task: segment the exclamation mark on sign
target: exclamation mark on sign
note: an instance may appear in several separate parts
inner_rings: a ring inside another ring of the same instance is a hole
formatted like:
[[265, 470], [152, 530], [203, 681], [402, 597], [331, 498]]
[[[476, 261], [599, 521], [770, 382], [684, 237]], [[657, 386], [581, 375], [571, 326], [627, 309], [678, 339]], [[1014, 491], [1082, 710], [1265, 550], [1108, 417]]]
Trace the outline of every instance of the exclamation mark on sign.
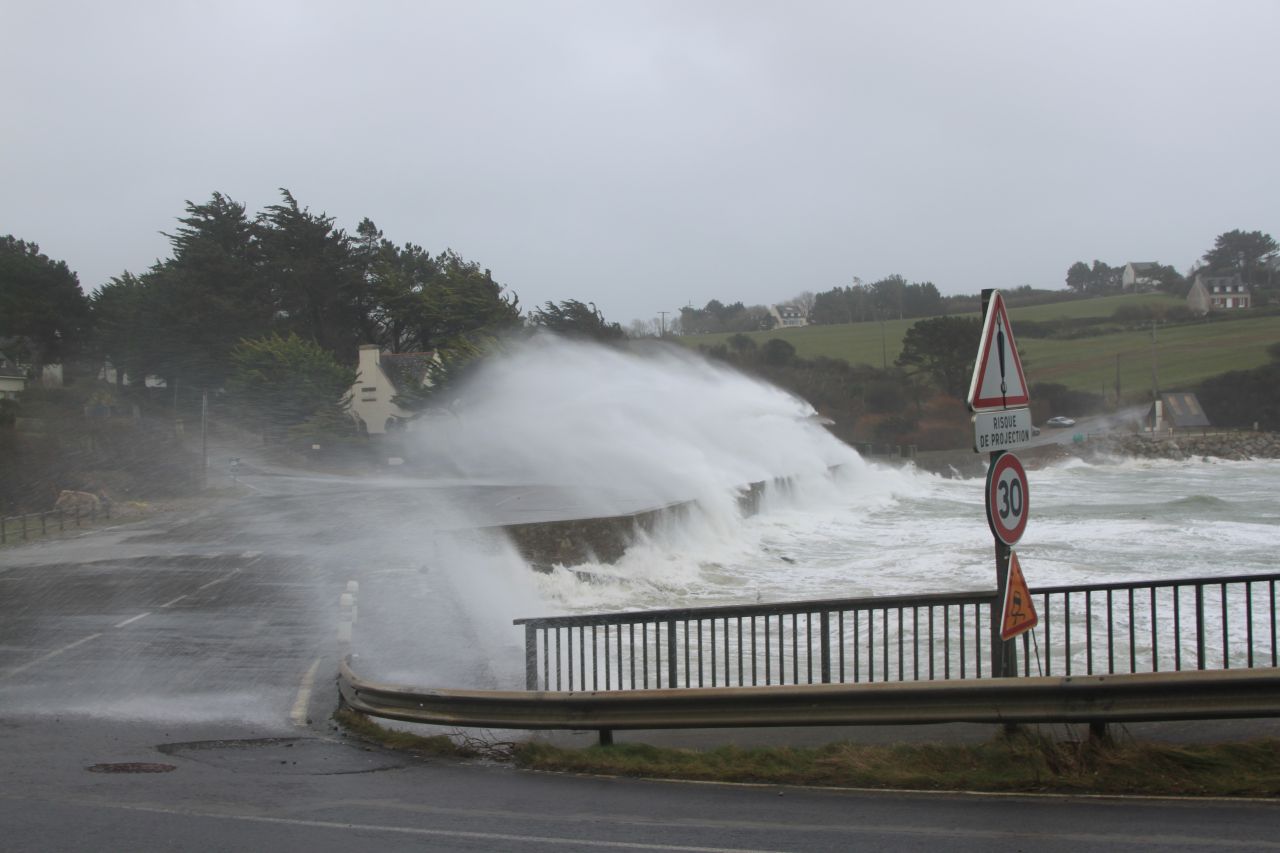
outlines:
[[1007, 397], [1006, 367], [1005, 346], [1005, 336], [1003, 330], [1003, 325], [997, 316], [997, 330], [996, 339], [1001, 379], [1002, 404], [1008, 405], [1003, 398]]

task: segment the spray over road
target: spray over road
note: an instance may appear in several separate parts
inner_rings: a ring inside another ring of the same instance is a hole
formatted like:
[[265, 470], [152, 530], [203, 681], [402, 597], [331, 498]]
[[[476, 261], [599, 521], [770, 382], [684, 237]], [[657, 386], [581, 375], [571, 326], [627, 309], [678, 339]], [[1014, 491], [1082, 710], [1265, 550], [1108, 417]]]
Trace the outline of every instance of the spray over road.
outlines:
[[[1172, 804], [1074, 800], [1048, 802], [679, 785], [554, 777], [414, 760], [350, 745], [326, 721], [334, 706], [340, 596], [356, 582], [358, 612], [351, 648], [370, 677], [416, 684], [468, 687], [519, 686], [523, 659], [514, 617], [580, 610], [978, 587], [989, 583], [989, 538], [982, 518], [981, 483], [870, 466], [825, 434], [802, 401], [684, 353], [627, 354], [541, 340], [497, 363], [421, 434], [429, 476], [354, 478], [305, 474], [263, 464], [248, 452], [231, 495], [184, 513], [0, 551], [0, 747], [6, 756], [0, 803], [6, 843], [16, 849], [337, 850], [375, 842], [380, 849], [850, 850], [855, 849], [1276, 849], [1272, 804]], [[1280, 467], [1263, 464], [1075, 465], [1034, 473], [1039, 512], [1021, 552], [1032, 580], [1203, 571], [1210, 550], [1237, 572], [1270, 560], [1280, 516]], [[608, 515], [690, 499], [700, 508], [635, 543], [620, 562], [533, 574], [494, 525], [582, 514]], [[757, 516], [745, 517], [735, 501], [742, 483], [789, 478], [763, 496]], [[1156, 536], [1173, 541], [1172, 553], [1154, 554], [1148, 543]]]

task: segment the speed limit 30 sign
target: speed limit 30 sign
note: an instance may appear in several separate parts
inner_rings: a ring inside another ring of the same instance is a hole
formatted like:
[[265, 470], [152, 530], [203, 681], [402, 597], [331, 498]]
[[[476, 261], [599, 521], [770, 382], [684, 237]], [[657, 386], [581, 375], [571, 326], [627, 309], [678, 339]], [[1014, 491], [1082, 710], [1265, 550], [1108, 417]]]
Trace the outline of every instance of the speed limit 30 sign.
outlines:
[[1029, 495], [1026, 473], [1019, 459], [1013, 453], [1005, 452], [997, 457], [990, 467], [987, 477], [986, 500], [986, 512], [990, 528], [999, 541], [1011, 546], [1017, 543], [1023, 535], [1028, 519]]

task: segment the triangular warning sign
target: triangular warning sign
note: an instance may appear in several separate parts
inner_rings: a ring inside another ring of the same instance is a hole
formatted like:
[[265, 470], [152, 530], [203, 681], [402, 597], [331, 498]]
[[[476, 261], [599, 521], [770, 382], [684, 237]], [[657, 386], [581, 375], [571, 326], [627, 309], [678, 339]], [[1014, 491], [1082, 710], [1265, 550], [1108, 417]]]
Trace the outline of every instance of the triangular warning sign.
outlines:
[[1038, 624], [1038, 616], [1015, 552], [1010, 551], [1007, 584], [1001, 619], [1001, 640], [1008, 641], [1033, 628]]
[[1010, 326], [1004, 300], [996, 290], [991, 297], [984, 323], [978, 355], [967, 399], [970, 410], [976, 411], [1025, 407], [1029, 404], [1027, 385]]

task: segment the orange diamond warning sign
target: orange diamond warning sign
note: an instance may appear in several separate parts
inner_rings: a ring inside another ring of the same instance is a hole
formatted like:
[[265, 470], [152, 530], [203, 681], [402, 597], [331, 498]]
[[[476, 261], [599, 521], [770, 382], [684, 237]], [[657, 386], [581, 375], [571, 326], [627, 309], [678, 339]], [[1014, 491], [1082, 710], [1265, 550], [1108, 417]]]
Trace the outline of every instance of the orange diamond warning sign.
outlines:
[[1008, 641], [1033, 628], [1038, 624], [1038, 617], [1015, 551], [1010, 551], [1008, 578], [1001, 620], [1001, 640]]

